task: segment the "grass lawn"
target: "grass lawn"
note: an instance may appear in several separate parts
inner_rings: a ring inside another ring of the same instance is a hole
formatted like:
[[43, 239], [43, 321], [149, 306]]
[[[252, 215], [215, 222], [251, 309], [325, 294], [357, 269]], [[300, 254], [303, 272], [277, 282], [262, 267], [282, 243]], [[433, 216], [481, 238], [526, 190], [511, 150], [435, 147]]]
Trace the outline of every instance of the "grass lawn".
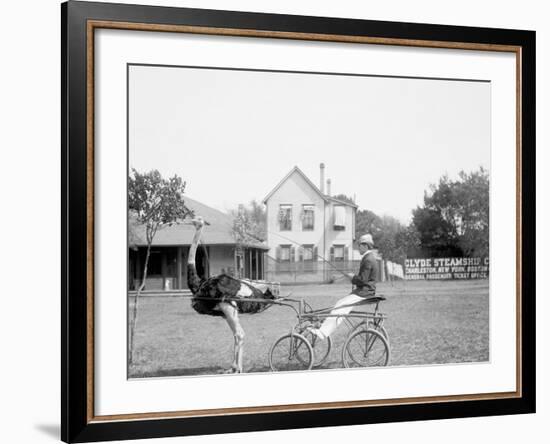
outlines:
[[[379, 307], [388, 317], [384, 324], [390, 336], [392, 357], [390, 365], [417, 365], [489, 361], [489, 280], [467, 281], [401, 281], [393, 284], [383, 283], [378, 284], [378, 293], [388, 297]], [[224, 318], [197, 314], [190, 306], [190, 298], [157, 296], [140, 298], [138, 322], [135, 335], [135, 359], [130, 371], [130, 377], [171, 376], [210, 374], [218, 373], [230, 367], [233, 356], [233, 336]], [[244, 349], [244, 372], [269, 372], [268, 351], [277, 338], [290, 330], [296, 322], [296, 316], [290, 308], [273, 306], [261, 313], [239, 317], [246, 334]], [[349, 293], [349, 283], [282, 287], [282, 294], [292, 293], [293, 298], [304, 298], [315, 308], [330, 307], [339, 298]], [[341, 368], [341, 348], [347, 332], [343, 324], [333, 335], [333, 348], [323, 368]]]

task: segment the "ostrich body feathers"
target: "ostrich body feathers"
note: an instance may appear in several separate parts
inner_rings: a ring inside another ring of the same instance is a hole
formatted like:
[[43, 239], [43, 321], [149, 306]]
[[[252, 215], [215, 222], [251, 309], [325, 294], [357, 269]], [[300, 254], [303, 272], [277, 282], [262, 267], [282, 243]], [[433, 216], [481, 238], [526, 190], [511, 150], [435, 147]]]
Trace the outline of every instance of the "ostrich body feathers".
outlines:
[[[235, 305], [239, 313], [248, 314], [258, 313], [270, 306], [269, 301], [275, 299], [268, 286], [257, 286], [245, 280], [240, 280], [228, 275], [223, 274], [203, 280], [198, 277], [194, 266], [188, 266], [188, 284], [193, 294], [191, 303], [194, 310], [201, 314], [206, 314], [214, 316], [223, 316], [222, 312], [216, 309], [217, 303], [225, 301]], [[256, 299], [264, 299], [265, 301], [256, 301]]]

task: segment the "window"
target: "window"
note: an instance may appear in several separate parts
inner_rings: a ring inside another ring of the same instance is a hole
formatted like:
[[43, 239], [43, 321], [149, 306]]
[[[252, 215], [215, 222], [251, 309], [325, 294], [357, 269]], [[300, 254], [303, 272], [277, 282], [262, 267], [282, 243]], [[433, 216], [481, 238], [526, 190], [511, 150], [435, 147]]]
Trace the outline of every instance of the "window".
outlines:
[[345, 230], [346, 220], [346, 216], [345, 207], [341, 205], [333, 206], [334, 210], [334, 230], [340, 231], [344, 231]]
[[302, 210], [302, 230], [306, 231], [310, 230], [314, 230], [314, 213], [315, 215], [314, 209], [314, 205], [303, 205]]
[[166, 255], [166, 275], [170, 277], [176, 277], [177, 275], [177, 249], [175, 248], [167, 248], [165, 249]]
[[300, 246], [298, 250], [298, 258], [299, 264], [298, 266], [300, 271], [306, 273], [314, 273], [318, 271], [318, 263], [317, 259], [318, 257], [317, 252], [317, 248], [312, 244], [305, 244]]
[[289, 261], [290, 263], [291, 257], [291, 246], [289, 245], [280, 245], [279, 250], [279, 258], [277, 258], [281, 261]]
[[344, 245], [333, 245], [330, 250], [330, 257], [331, 261], [347, 261], [349, 252], [348, 248]]
[[334, 248], [334, 260], [337, 261], [343, 261], [344, 259], [344, 246], [342, 245], [335, 245]]
[[280, 231], [292, 231], [292, 205], [280, 205], [279, 213], [279, 217]]
[[300, 258], [304, 261], [313, 261], [316, 257], [315, 258], [316, 255], [314, 249], [314, 245], [309, 244], [311, 245], [302, 245], [301, 252], [302, 258]]

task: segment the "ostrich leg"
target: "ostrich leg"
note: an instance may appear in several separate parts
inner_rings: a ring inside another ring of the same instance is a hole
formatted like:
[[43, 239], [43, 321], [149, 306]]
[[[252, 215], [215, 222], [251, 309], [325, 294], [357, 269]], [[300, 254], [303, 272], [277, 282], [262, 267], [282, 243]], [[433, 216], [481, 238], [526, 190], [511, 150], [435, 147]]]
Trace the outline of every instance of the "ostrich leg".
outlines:
[[219, 310], [223, 312], [226, 320], [234, 335], [234, 358], [231, 371], [235, 373], [242, 373], [243, 346], [245, 334], [238, 317], [238, 311], [232, 304], [225, 302], [218, 303]]

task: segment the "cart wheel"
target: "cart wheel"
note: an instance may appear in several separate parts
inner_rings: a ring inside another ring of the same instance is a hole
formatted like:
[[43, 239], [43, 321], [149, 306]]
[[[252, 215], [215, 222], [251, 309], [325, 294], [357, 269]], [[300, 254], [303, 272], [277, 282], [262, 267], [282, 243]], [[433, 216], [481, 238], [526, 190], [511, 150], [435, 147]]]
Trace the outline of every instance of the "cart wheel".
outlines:
[[368, 324], [364, 323], [362, 323], [358, 324], [353, 330], [352, 329], [348, 336], [349, 337], [354, 333], [360, 331], [360, 330], [371, 329], [375, 330], [381, 333], [388, 343], [389, 346], [390, 344], [390, 340], [387, 331], [383, 325], [374, 323], [373, 321], [369, 321]]
[[348, 368], [359, 367], [387, 366], [390, 359], [390, 348], [388, 342], [379, 331], [371, 329], [363, 329], [353, 333], [347, 338], [342, 351], [342, 360], [344, 367]]
[[309, 341], [301, 335], [296, 333], [289, 333], [277, 339], [270, 349], [269, 358], [269, 365], [273, 371], [282, 371], [309, 370], [313, 367], [314, 353]]
[[328, 357], [332, 347], [332, 341], [330, 337], [328, 337], [324, 340], [319, 339], [316, 335], [306, 329], [299, 332], [306, 338], [312, 347], [314, 354], [314, 358], [313, 367], [317, 368], [324, 364]]
[[369, 322], [368, 327], [368, 328], [373, 329], [379, 331], [386, 340], [388, 342], [388, 346], [390, 344], [390, 340], [387, 331], [384, 326], [379, 324], [377, 325], [373, 322]]

